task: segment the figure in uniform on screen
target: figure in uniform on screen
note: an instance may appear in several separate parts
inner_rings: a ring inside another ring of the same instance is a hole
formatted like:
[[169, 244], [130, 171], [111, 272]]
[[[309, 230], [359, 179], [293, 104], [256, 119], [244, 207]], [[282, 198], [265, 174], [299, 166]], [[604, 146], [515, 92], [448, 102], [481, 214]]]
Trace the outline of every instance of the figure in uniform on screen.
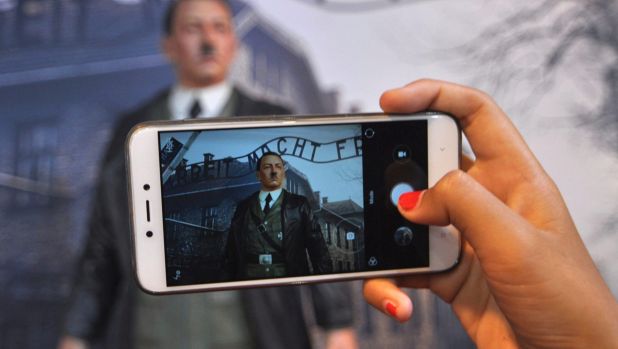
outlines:
[[285, 183], [285, 163], [280, 155], [274, 152], [266, 152], [257, 160], [256, 175], [261, 185], [260, 190], [252, 194], [238, 204], [231, 222], [225, 254], [224, 270], [227, 280], [239, 280], [332, 273], [332, 261], [319, 224], [306, 197], [291, 193], [283, 188]]

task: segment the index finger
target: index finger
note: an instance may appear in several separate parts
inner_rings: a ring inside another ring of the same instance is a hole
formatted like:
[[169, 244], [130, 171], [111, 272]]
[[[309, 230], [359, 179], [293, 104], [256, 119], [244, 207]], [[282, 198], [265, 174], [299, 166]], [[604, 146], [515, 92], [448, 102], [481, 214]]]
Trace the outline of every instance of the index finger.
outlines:
[[385, 112], [410, 113], [431, 109], [448, 113], [458, 119], [467, 137], [478, 160], [485, 160], [503, 156], [507, 156], [513, 160], [530, 153], [528, 148], [522, 137], [506, 115], [490, 97], [481, 91], [456, 84], [433, 80], [418, 80], [402, 88], [390, 90], [384, 93], [380, 100], [380, 105]]

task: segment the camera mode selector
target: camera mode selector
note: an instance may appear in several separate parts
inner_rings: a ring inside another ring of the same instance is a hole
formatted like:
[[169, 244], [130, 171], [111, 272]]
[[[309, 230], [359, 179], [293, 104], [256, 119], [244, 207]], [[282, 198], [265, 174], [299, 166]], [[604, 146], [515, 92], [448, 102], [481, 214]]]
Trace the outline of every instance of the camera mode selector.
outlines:
[[407, 226], [402, 226], [397, 229], [396, 230], [394, 234], [394, 240], [397, 245], [402, 247], [409, 246], [412, 242], [414, 234], [411, 228]]

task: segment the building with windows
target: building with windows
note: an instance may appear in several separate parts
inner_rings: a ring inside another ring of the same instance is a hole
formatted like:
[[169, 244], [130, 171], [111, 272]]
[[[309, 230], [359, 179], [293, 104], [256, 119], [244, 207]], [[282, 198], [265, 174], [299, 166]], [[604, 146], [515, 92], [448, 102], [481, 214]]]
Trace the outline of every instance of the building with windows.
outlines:
[[333, 260], [333, 270], [340, 272], [358, 271], [365, 267], [364, 262], [364, 223], [363, 208], [350, 199], [332, 202], [328, 202], [328, 197], [322, 197], [320, 209], [315, 213], [318, 217], [330, 251], [331, 257]]

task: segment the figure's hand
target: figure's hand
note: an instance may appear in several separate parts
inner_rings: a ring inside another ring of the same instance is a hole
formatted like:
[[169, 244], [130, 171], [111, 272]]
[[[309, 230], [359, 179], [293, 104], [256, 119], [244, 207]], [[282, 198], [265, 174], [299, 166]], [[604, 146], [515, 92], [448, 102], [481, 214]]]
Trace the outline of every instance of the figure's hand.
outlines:
[[327, 332], [326, 344], [325, 349], [358, 349], [358, 344], [355, 330], [351, 328], [343, 328], [345, 329], [331, 330]]
[[618, 305], [602, 279], [580, 238], [559, 191], [540, 165], [510, 120], [491, 98], [479, 91], [445, 82], [423, 80], [382, 94], [381, 105], [385, 112], [410, 113], [430, 109], [450, 113], [459, 120], [477, 158], [465, 171], [454, 171], [445, 176], [432, 188], [420, 193], [406, 193], [399, 198], [399, 211], [406, 219], [418, 223], [442, 226], [452, 224], [462, 233], [463, 249], [461, 263], [449, 273], [413, 276], [397, 279], [396, 284], [389, 280], [379, 279], [367, 281], [364, 288], [365, 297], [370, 304], [401, 321], [406, 321], [412, 314], [412, 301], [395, 285], [418, 288], [428, 288], [449, 303], [472, 340], [481, 348], [536, 347], [586, 347], [591, 348], [618, 347]]

